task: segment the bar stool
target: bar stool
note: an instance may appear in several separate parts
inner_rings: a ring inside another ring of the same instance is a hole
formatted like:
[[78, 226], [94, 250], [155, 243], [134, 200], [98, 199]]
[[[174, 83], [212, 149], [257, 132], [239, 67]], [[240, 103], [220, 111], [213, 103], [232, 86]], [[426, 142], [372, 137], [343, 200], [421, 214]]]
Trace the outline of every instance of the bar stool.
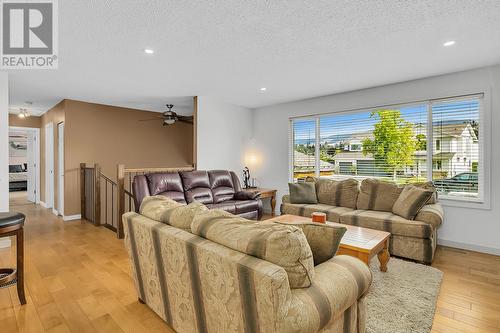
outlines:
[[21, 304], [26, 304], [26, 301], [24, 291], [24, 252], [23, 229], [25, 218], [25, 214], [9, 212], [10, 213], [0, 213], [0, 237], [16, 236], [16, 244], [17, 250], [16, 254], [17, 258], [17, 264], [15, 269], [11, 268], [0, 268], [0, 288], [1, 288], [17, 284], [17, 290], [19, 299]]

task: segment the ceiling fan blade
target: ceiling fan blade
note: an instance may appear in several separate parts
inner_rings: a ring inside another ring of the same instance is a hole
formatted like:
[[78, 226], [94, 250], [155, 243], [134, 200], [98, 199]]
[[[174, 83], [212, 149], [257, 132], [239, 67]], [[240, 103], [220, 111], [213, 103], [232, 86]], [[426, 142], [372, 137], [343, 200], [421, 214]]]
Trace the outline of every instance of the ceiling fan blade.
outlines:
[[157, 121], [161, 119], [163, 117], [159, 117], [157, 118], [143, 119], [137, 121], [151, 121], [155, 120]]
[[178, 118], [178, 121], [188, 123], [193, 124], [193, 119], [191, 118], [190, 120], [189, 117], [185, 117], [187, 118]]

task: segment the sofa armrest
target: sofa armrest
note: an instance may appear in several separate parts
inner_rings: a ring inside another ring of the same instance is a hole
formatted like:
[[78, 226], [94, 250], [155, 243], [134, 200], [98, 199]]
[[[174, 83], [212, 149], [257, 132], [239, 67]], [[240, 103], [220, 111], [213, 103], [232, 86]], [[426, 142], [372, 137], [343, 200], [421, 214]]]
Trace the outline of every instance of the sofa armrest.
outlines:
[[424, 206], [418, 213], [415, 218], [415, 220], [427, 223], [432, 225], [433, 229], [437, 229], [442, 223], [444, 219], [444, 212], [441, 204], [438, 203], [434, 204], [429, 204]]
[[234, 199], [237, 200], [255, 200], [259, 198], [260, 198], [260, 193], [257, 191], [239, 191], [234, 194]]
[[290, 195], [283, 195], [282, 199], [282, 203], [290, 203]]
[[[336, 256], [325, 262], [315, 267], [315, 275], [312, 286], [308, 288], [298, 289], [292, 289], [292, 300], [286, 320], [282, 323], [287, 327], [283, 327], [279, 332], [318, 332], [323, 328], [332, 320], [354, 305], [359, 308], [365, 306], [365, 302], [361, 301], [368, 291], [372, 282], [372, 276], [368, 266], [356, 258], [344, 255]], [[364, 317], [357, 319], [364, 320]], [[300, 327], [296, 326], [300, 322]], [[362, 322], [360, 326], [365, 326]]]

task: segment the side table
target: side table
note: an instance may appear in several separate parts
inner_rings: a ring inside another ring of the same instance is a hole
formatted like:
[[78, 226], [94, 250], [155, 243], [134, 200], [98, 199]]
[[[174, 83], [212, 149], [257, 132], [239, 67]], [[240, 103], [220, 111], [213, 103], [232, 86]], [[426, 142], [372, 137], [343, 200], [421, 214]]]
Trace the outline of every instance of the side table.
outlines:
[[257, 192], [260, 194], [260, 198], [263, 199], [270, 198], [270, 202], [272, 214], [272, 216], [275, 216], [276, 198], [277, 189], [259, 188], [245, 188], [247, 189], [243, 189], [243, 191], [248, 191]]

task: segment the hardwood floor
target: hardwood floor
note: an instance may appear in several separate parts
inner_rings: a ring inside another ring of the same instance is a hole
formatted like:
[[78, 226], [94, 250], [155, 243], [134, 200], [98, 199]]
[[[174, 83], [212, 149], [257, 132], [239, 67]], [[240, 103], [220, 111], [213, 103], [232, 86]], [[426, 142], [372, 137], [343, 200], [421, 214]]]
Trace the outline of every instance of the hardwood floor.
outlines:
[[[173, 332], [163, 321], [144, 305], [138, 302], [130, 275], [130, 266], [122, 241], [117, 239], [114, 233], [104, 227], [98, 228], [80, 221], [62, 222], [47, 210], [18, 199], [10, 209], [23, 212], [28, 216], [25, 228], [26, 282], [27, 305], [20, 307], [15, 287], [0, 290], [0, 332]], [[453, 249], [439, 247], [434, 265], [445, 273], [434, 322], [433, 332], [500, 332], [500, 257]], [[0, 249], [0, 267], [11, 266], [14, 261], [14, 252], [8, 249]]]

